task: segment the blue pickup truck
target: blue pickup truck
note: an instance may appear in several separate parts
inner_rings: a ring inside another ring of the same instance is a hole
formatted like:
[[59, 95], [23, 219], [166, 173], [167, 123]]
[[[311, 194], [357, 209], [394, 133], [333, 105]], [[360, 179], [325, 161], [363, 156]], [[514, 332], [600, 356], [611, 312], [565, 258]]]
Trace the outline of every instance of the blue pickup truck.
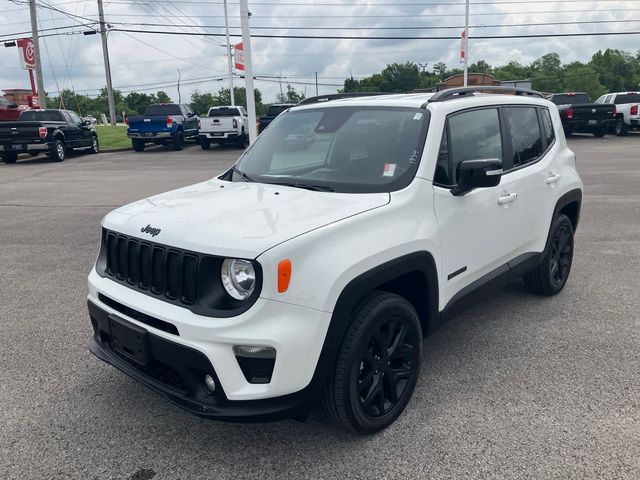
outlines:
[[132, 141], [132, 147], [137, 152], [144, 151], [146, 143], [153, 143], [157, 145], [172, 145], [175, 150], [182, 150], [186, 139], [198, 139], [198, 116], [185, 104], [151, 104], [146, 109], [144, 115], [140, 115], [128, 117], [126, 121], [128, 128], [128, 136]]

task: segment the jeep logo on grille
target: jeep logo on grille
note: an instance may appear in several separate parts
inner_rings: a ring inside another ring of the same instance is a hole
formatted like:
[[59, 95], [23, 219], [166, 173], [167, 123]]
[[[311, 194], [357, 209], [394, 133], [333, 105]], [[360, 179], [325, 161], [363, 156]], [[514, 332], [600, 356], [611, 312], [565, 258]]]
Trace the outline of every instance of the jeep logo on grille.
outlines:
[[150, 234], [153, 237], [157, 236], [161, 231], [161, 229], [152, 227], [150, 225], [146, 225], [148, 226], [141, 228], [141, 232], [144, 233]]

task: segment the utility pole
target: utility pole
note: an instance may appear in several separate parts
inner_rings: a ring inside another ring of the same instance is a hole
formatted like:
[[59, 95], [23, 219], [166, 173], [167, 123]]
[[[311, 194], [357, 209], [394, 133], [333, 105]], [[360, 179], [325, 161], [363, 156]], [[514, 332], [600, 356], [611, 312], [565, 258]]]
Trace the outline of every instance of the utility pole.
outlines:
[[318, 74], [319, 73], [315, 72], [315, 82], [316, 96], [318, 96], [319, 95], [318, 90]]
[[248, 8], [248, 0], [240, 0], [240, 7], [242, 34], [243, 52], [245, 71], [245, 82], [247, 106], [249, 125], [249, 137], [251, 145], [256, 140], [257, 136], [256, 109], [254, 91], [254, 85], [252, 59], [252, 55], [251, 40], [249, 22], [251, 14]]
[[179, 98], [179, 102], [177, 103], [181, 104], [181, 94], [180, 87], [181, 77], [181, 73], [179, 68], [177, 68], [178, 76], [177, 90], [178, 92]]
[[41, 108], [47, 108], [46, 101], [46, 94], [44, 84], [39, 43], [37, 20], [37, 14], [35, 0], [29, 0], [30, 19], [31, 21], [32, 37], [34, 48], [35, 65], [36, 75], [37, 90], [39, 102]]
[[466, 0], [465, 5], [465, 26], [463, 43], [464, 59], [464, 87], [468, 86], [468, 47], [469, 25], [469, 0]]
[[107, 32], [104, 17], [103, 4], [102, 0], [97, 0], [99, 17], [100, 29], [106, 78], [108, 102], [110, 122], [112, 126], [116, 126], [116, 116], [112, 82], [107, 41]]
[[228, 13], [227, 0], [224, 0], [224, 7], [225, 27], [226, 33], [227, 53], [229, 76], [230, 94], [231, 106], [235, 106], [234, 83], [233, 78], [232, 55], [232, 48], [230, 43]]

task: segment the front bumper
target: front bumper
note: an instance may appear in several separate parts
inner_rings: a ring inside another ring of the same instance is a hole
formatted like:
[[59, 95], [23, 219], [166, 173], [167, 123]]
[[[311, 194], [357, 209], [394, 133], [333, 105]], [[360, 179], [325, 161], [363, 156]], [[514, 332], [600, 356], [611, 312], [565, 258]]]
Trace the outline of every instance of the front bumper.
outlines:
[[[196, 314], [185, 308], [146, 295], [106, 278], [99, 277], [94, 268], [89, 277], [89, 306], [95, 330], [97, 318], [113, 315], [146, 330], [152, 338], [198, 354], [204, 361], [198, 369], [199, 390], [193, 388], [183, 395], [165, 389], [144, 372], [133, 372], [130, 364], [109, 347], [108, 337], [101, 337], [98, 330], [91, 343], [90, 349], [96, 356], [120, 369], [190, 411], [203, 416], [232, 419], [243, 416], [257, 421], [266, 415], [288, 417], [295, 416], [310, 402], [309, 391], [318, 392], [311, 386], [332, 314], [285, 303], [259, 298], [249, 310], [237, 316], [226, 318], [214, 318]], [[260, 345], [272, 347], [277, 352], [270, 383], [250, 383], [245, 376], [233, 351], [234, 345]], [[207, 368], [211, 369], [223, 395], [213, 403], [202, 402], [202, 380]], [[178, 356], [171, 355], [161, 363], [173, 369], [180, 366]], [[118, 309], [104, 301], [106, 296], [124, 307]], [[160, 321], [158, 325], [144, 320], [145, 315]]]

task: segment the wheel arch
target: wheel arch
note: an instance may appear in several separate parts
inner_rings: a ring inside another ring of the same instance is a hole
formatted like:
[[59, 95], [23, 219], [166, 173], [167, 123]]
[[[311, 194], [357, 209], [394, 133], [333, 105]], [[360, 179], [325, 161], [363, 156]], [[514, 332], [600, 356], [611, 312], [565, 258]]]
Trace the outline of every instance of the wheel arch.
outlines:
[[64, 142], [65, 142], [66, 139], [64, 133], [60, 130], [55, 130], [52, 135], [52, 138], [55, 140], [60, 140]]
[[[357, 276], [345, 286], [338, 297], [315, 371], [310, 386], [315, 395], [319, 395], [334, 367], [340, 347], [353, 318], [353, 312], [362, 300], [373, 290], [383, 290], [403, 296], [412, 304], [418, 313], [424, 333], [433, 331], [440, 323], [438, 311], [438, 280], [435, 260], [429, 252], [423, 251], [406, 255], [387, 262]], [[420, 288], [426, 288], [426, 292]], [[411, 284], [412, 288], [407, 287]]]
[[559, 198], [556, 204], [552, 218], [552, 224], [559, 214], [564, 214], [569, 218], [573, 226], [574, 232], [576, 231], [580, 218], [582, 195], [582, 190], [578, 189], [574, 189], [566, 193]]

